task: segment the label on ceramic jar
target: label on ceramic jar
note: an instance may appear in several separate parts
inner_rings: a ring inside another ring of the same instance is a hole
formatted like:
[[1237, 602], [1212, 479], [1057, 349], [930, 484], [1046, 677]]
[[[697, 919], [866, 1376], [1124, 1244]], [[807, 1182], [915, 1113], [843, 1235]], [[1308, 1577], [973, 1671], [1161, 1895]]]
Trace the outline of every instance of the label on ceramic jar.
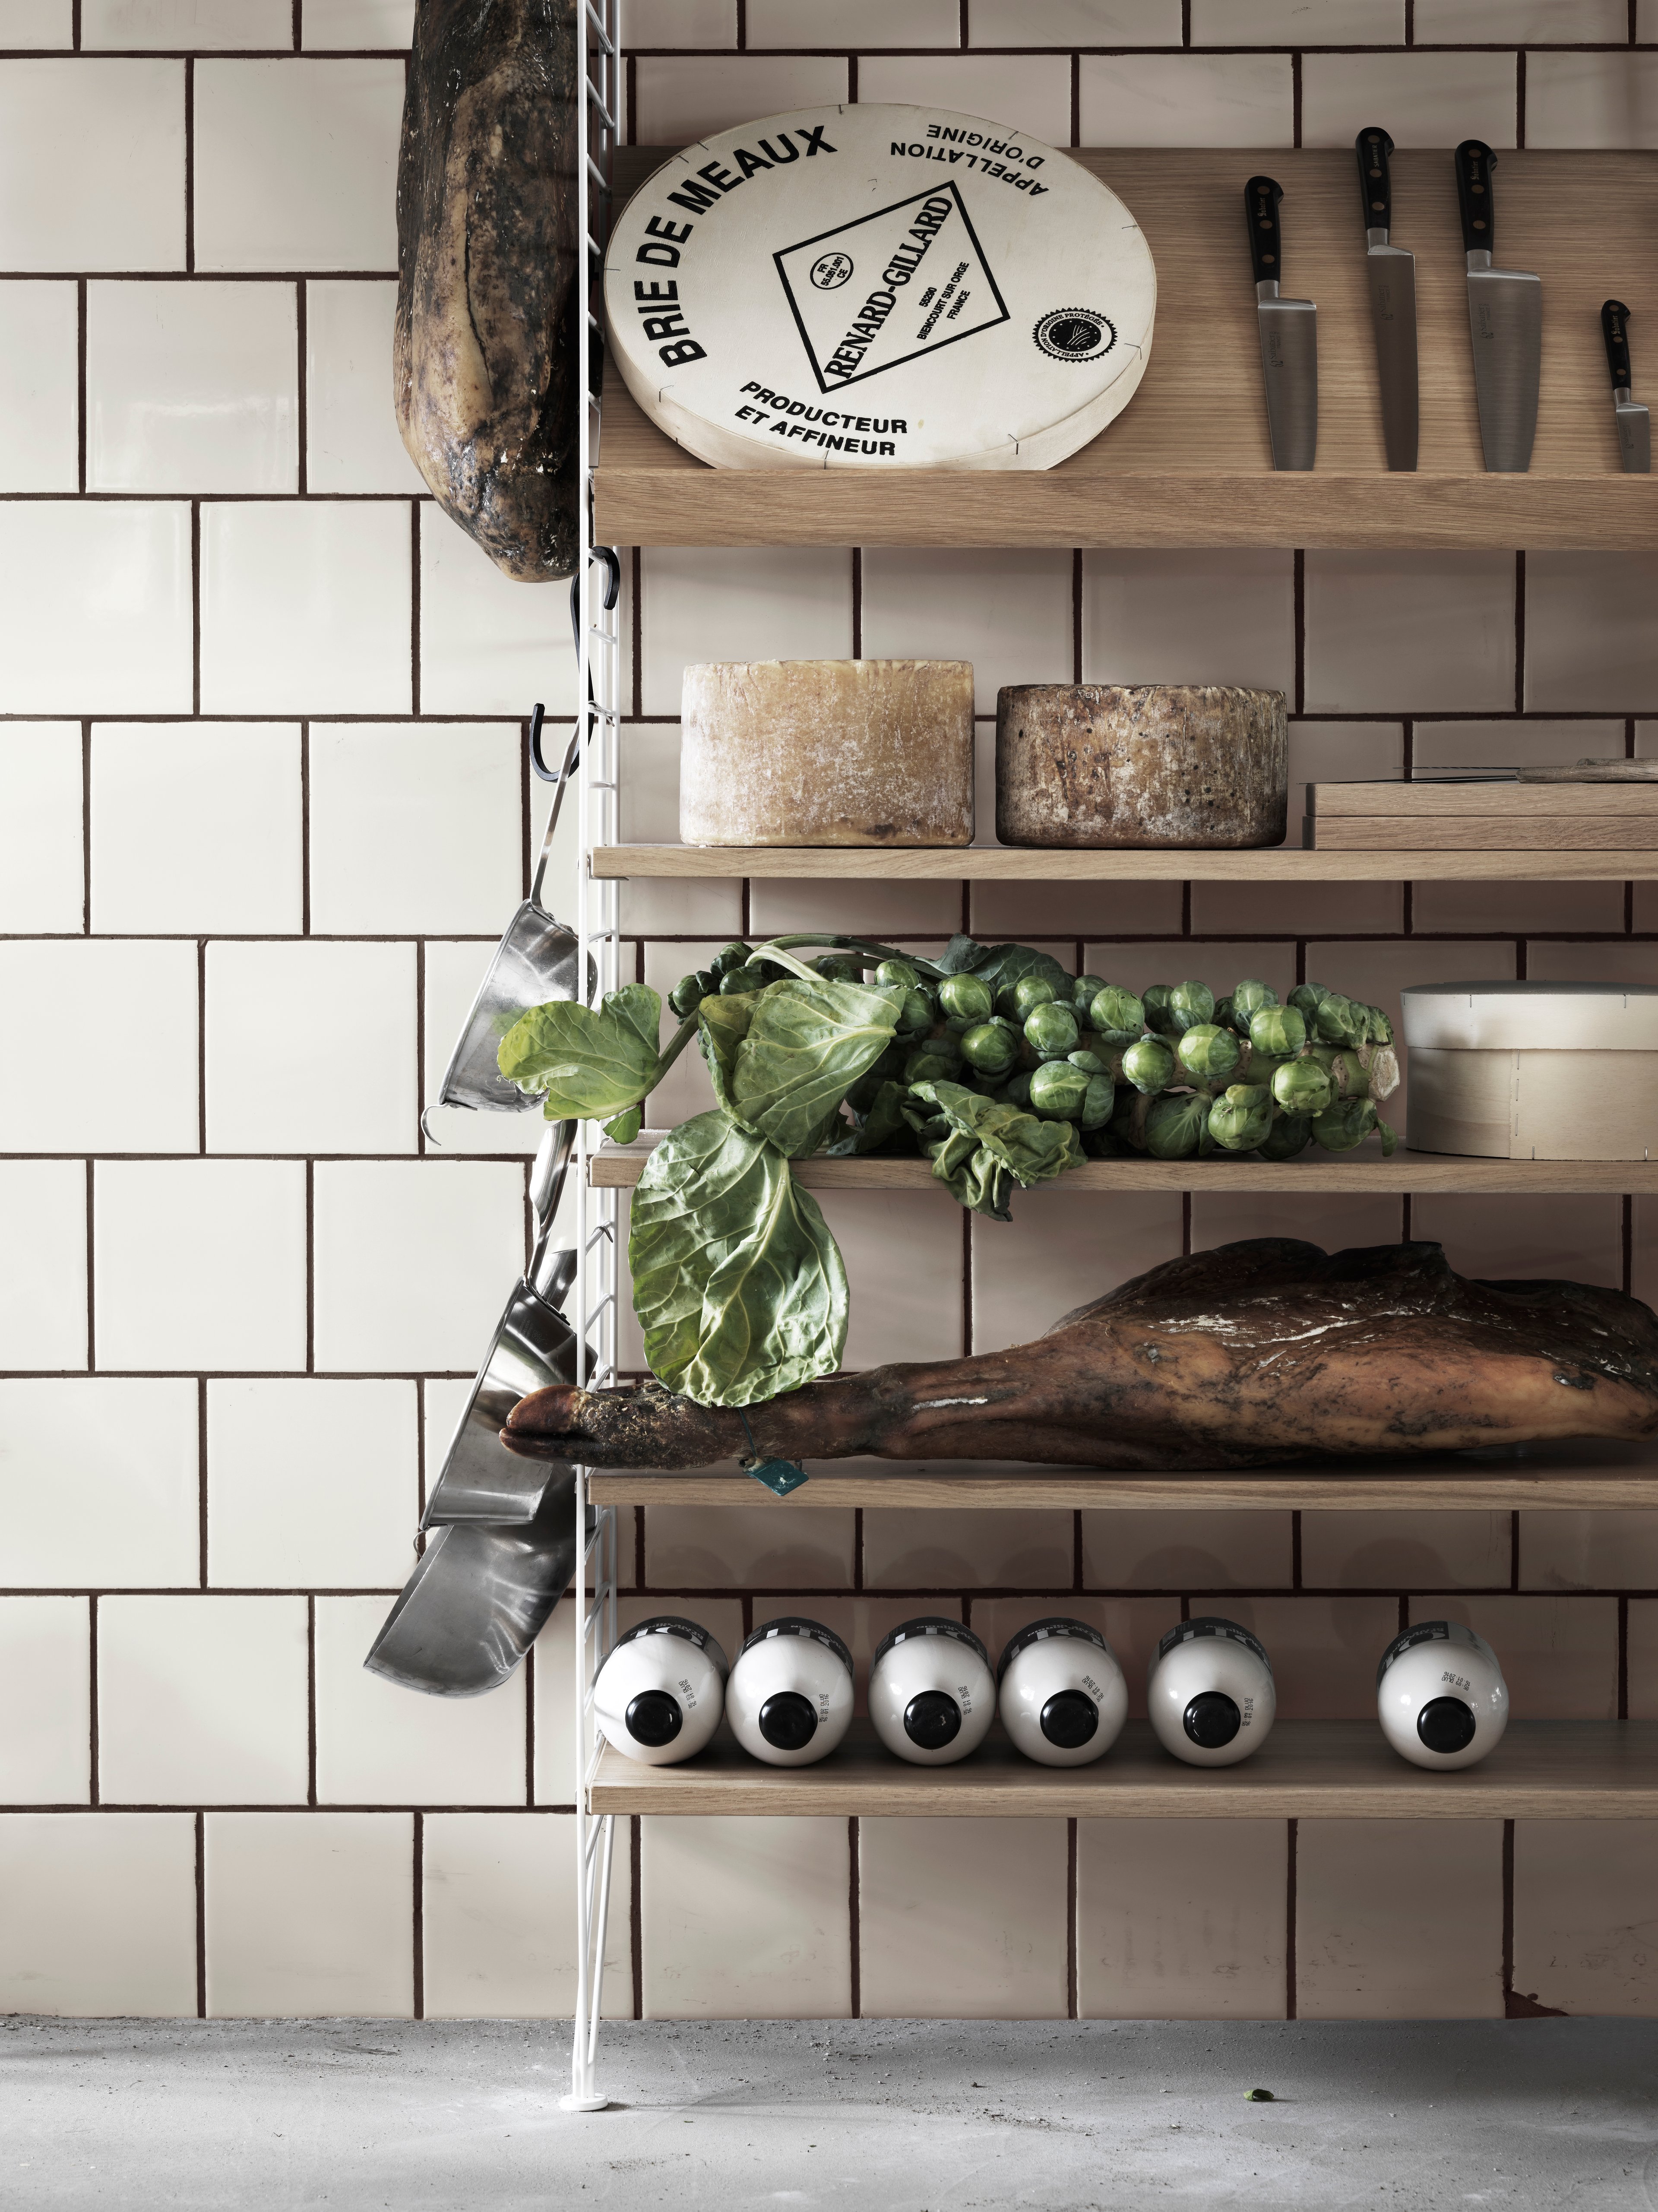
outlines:
[[683, 149], [641, 186], [614, 222], [604, 262], [609, 343], [630, 392], [649, 417], [688, 450], [718, 465], [744, 468], [1050, 467], [1096, 435], [1127, 404], [1145, 370], [1156, 308], [1156, 274], [1145, 237], [1124, 203], [1071, 156], [1007, 126], [947, 110], [905, 104], [810, 108], [759, 120]]
[[988, 1668], [988, 1655], [981, 1639], [965, 1626], [944, 1617], [922, 1617], [902, 1625], [889, 1633], [877, 1648], [872, 1664], [872, 1670], [887, 1653], [903, 1644], [932, 1637], [950, 1639], [970, 1646]]
[[1422, 1644], [1436, 1641], [1457, 1644], [1490, 1656], [1489, 1648], [1476, 1633], [1460, 1623], [1443, 1621], [1420, 1623], [1401, 1632], [1387, 1647], [1377, 1667], [1376, 1683], [1378, 1688], [1389, 1668], [1409, 1650]]
[[1109, 1656], [1111, 1649], [1105, 1637], [1090, 1625], [1070, 1617], [1057, 1617], [1035, 1621], [1016, 1633], [1003, 1651], [997, 1668], [999, 1680], [1004, 1676], [1010, 1664], [1027, 1649], [1048, 1640], [1085, 1640]]
[[762, 1625], [752, 1632], [739, 1649], [739, 1659], [757, 1646], [780, 1637], [798, 1637], [817, 1641], [835, 1654], [850, 1674], [854, 1667], [848, 1646], [832, 1631], [822, 1624], [804, 1617], [782, 1617]]
[[1160, 1661], [1180, 1644], [1203, 1638], [1213, 1638], [1238, 1642], [1254, 1654], [1271, 1674], [1271, 1662], [1264, 1647], [1251, 1633], [1239, 1625], [1218, 1617], [1203, 1617], [1178, 1624], [1165, 1633], [1158, 1644], [1157, 1655]]
[[633, 1642], [659, 1635], [671, 1636], [690, 1643], [700, 1650], [708, 1648], [711, 1642], [709, 1632], [683, 1617], [663, 1616], [651, 1619], [624, 1632], [617, 1639], [617, 1647]]

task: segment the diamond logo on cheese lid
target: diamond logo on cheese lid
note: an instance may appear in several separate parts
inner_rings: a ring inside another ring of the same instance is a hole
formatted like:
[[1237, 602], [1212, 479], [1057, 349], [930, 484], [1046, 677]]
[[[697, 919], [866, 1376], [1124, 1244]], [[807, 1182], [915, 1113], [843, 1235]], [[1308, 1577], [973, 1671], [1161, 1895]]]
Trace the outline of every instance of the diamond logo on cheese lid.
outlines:
[[1156, 276], [1147, 242], [1124, 203], [1066, 154], [987, 119], [913, 105], [816, 107], [762, 119], [683, 149], [641, 187], [614, 223], [604, 265], [610, 349], [634, 398], [663, 431], [703, 459], [727, 467], [1047, 468], [1087, 443], [1126, 406], [1145, 371], [1156, 307]]

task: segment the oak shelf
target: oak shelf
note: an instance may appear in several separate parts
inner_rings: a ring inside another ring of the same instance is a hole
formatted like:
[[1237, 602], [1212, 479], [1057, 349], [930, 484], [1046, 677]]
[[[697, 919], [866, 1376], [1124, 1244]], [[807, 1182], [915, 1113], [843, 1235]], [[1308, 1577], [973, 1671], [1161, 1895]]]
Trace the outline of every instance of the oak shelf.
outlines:
[[647, 1768], [605, 1747], [589, 1796], [593, 1814], [846, 1817], [958, 1815], [1020, 1818], [1324, 1818], [1627, 1820], [1658, 1818], [1658, 1722], [1514, 1722], [1487, 1760], [1461, 1771], [1429, 1772], [1407, 1764], [1388, 1747], [1375, 1722], [1278, 1722], [1261, 1750], [1235, 1767], [1204, 1770], [1185, 1766], [1162, 1750], [1146, 1722], [1130, 1723], [1111, 1752], [1093, 1765], [1069, 1771], [1045, 1768], [1023, 1759], [997, 1730], [978, 1753], [952, 1767], [912, 1767], [884, 1751], [867, 1723], [856, 1723], [841, 1748], [815, 1766], [785, 1771], [760, 1765], [727, 1740], [683, 1765]]
[[1414, 1461], [1347, 1460], [1313, 1467], [1127, 1473], [1034, 1462], [862, 1459], [809, 1462], [809, 1481], [782, 1500], [732, 1467], [679, 1470], [593, 1470], [587, 1480], [589, 1498], [600, 1505], [775, 1506], [780, 1510], [908, 1509], [949, 1511], [1073, 1510], [1612, 1510], [1658, 1507], [1658, 1442], [1583, 1438], [1473, 1454], [1430, 1455]]
[[[1469, 343], [1465, 274], [1449, 151], [1399, 151], [1393, 159], [1394, 240], [1417, 253], [1422, 435], [1418, 473], [1387, 472], [1351, 150], [1080, 150], [1075, 157], [1120, 193], [1146, 234], [1159, 275], [1157, 326], [1145, 380], [1124, 414], [1092, 443], [1051, 471], [713, 470], [652, 426], [613, 373], [606, 388], [595, 493], [598, 538], [617, 544], [686, 546], [801, 544], [1160, 547], [1640, 550], [1658, 546], [1658, 477], [1621, 475], [1598, 317], [1606, 297], [1640, 301], [1658, 289], [1658, 233], [1642, 218], [1658, 177], [1658, 155], [1642, 151], [1503, 152], [1499, 187], [1503, 261], [1540, 275], [1545, 305], [1540, 416], [1530, 473], [1487, 476], [1482, 467]], [[1315, 471], [1274, 474], [1266, 436], [1254, 295], [1240, 210], [1244, 179], [1263, 167], [1284, 184], [1288, 283], [1319, 305], [1320, 439]], [[624, 198], [674, 149], [667, 146], [617, 149], [615, 182]]]
[[1278, 847], [1247, 850], [1143, 849], [1081, 850], [986, 846], [900, 849], [755, 847], [717, 848], [653, 842], [594, 848], [589, 863], [593, 878], [725, 879], [728, 878], [1077, 882], [1159, 880], [1295, 884], [1416, 881], [1578, 881], [1658, 879], [1658, 850], [1540, 852], [1478, 849], [1332, 852]]

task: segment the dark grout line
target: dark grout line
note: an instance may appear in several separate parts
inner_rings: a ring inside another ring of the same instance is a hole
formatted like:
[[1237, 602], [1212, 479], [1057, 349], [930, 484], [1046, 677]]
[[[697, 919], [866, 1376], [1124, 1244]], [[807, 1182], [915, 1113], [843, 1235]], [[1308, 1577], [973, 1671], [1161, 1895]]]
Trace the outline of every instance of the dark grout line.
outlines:
[[194, 1876], [196, 2000], [196, 2015], [203, 2020], [207, 2014], [205, 1917], [205, 1875], [204, 1812], [197, 1809], [194, 1818]]
[[424, 1811], [416, 1808], [412, 1814], [412, 1856], [411, 1875], [412, 1916], [411, 1946], [412, 2011], [415, 2020], [425, 2018], [424, 1938]]
[[301, 937], [309, 938], [311, 932], [310, 838], [311, 835], [310, 781], [310, 720], [303, 717], [300, 722], [300, 772], [301, 890]]
[[199, 938], [197, 941], [197, 1156], [207, 1156], [208, 1145], [205, 1050], [207, 1039], [206, 969], [207, 939]]
[[1070, 143], [1074, 148], [1080, 146], [1080, 54], [1074, 52], [1069, 56], [1069, 104]]
[[862, 2018], [861, 1964], [860, 1834], [859, 1818], [853, 1815], [847, 1820], [848, 1866], [849, 1992], [850, 2017], [856, 2019]]
[[193, 498], [190, 503], [191, 529], [191, 717], [200, 718], [202, 712], [201, 664], [202, 660], [201, 500]]
[[1501, 1851], [1501, 1930], [1500, 1983], [1505, 2015], [1513, 2016], [1514, 1916], [1514, 1862], [1515, 1822], [1511, 1818], [1503, 1821]]
[[88, 489], [88, 400], [87, 380], [88, 335], [88, 280], [83, 276], [76, 279], [77, 348], [76, 369], [77, 471], [77, 491], [83, 495]]
[[91, 853], [92, 719], [82, 717], [82, 721], [81, 763], [82, 855], [82, 935], [91, 935], [92, 857]]
[[89, 1157], [85, 1163], [85, 1261], [87, 1284], [87, 1368], [89, 1375], [97, 1373], [96, 1348], [96, 1295], [94, 1202], [94, 1163]]
[[1298, 1822], [1292, 1818], [1286, 1824], [1285, 1948], [1285, 2019], [1294, 2021], [1298, 2015], [1297, 1921], [1297, 1917]]
[[1526, 554], [1523, 550], [1515, 552], [1515, 671], [1514, 711], [1516, 715], [1525, 713], [1526, 633]]
[[525, 1710], [525, 1802], [527, 1808], [534, 1809], [537, 1802], [536, 1781], [536, 1692], [537, 1688], [536, 1648], [532, 1644], [525, 1653], [524, 1663]]
[[1066, 1820], [1066, 2018], [1075, 2021], [1078, 2016], [1078, 1821], [1074, 1816]]
[[100, 1767], [98, 1595], [88, 1595], [88, 1808], [94, 1809], [100, 1806]]
[[1515, 150], [1524, 150], [1526, 147], [1526, 120], [1527, 82], [1527, 50], [1523, 46], [1517, 49], [1515, 58]]
[[308, 404], [307, 329], [308, 295], [307, 282], [301, 278], [295, 285], [297, 492], [301, 497], [308, 493]]
[[[71, 0], [71, 50], [78, 52], [82, 46], [82, 0]], [[1635, 0], [1631, 0], [1631, 10], [1635, 4]]]
[[1304, 550], [1297, 548], [1292, 556], [1294, 711], [1298, 715], [1305, 714], [1306, 678], [1306, 592]]
[[315, 1244], [314, 1159], [305, 1160], [305, 1269], [306, 1281], [305, 1373], [315, 1374]]
[[1292, 147], [1301, 149], [1303, 142], [1303, 52], [1297, 48], [1291, 54], [1292, 123]]
[[1518, 1510], [1513, 1510], [1509, 1517], [1509, 1540], [1510, 1552], [1509, 1571], [1509, 1589], [1511, 1592], [1518, 1592], [1521, 1587], [1521, 1515]]
[[318, 1749], [317, 1731], [316, 1603], [315, 1595], [308, 1595], [307, 1600], [307, 1805], [312, 1808], [318, 1805], [317, 1782]]
[[631, 1981], [632, 2015], [635, 2021], [643, 2020], [642, 1836], [641, 1816], [634, 1815], [629, 1818], [629, 1958]]
[[410, 611], [411, 708], [416, 717], [421, 714], [421, 500], [415, 499], [410, 501], [411, 607]]
[[297, 53], [302, 51], [302, 0], [292, 0], [292, 49]]
[[1617, 1686], [1617, 1716], [1619, 1720], [1629, 1719], [1629, 1598], [1621, 1595], [1618, 1601]]
[[187, 275], [195, 271], [195, 173], [194, 56], [186, 55], [184, 64], [185, 256], [185, 269]]
[[204, 1377], [197, 1379], [198, 1585], [203, 1591], [210, 1589], [209, 1554], [209, 1477], [210, 1468], [208, 1385]]

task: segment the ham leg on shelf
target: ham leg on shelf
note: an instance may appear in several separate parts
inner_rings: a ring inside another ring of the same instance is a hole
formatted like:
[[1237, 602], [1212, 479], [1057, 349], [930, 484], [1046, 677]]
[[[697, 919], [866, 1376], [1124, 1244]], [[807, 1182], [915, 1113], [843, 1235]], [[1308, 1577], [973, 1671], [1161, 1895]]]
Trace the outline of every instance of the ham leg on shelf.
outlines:
[[[1246, 1241], [1169, 1261], [1060, 1320], [1042, 1337], [1006, 1351], [934, 1364], [904, 1364], [842, 1374], [746, 1410], [761, 1455], [805, 1460], [856, 1456], [1026, 1461], [1130, 1470], [1223, 1468], [1348, 1455], [1400, 1455], [1580, 1437], [1634, 1438], [1658, 1430], [1658, 1317], [1643, 1303], [1607, 1289], [1558, 1281], [1480, 1282], [1455, 1275], [1437, 1243], [1410, 1243], [1328, 1254], [1307, 1243], [1278, 1238]], [[651, 1382], [637, 1389], [546, 1389], [519, 1401], [501, 1433], [506, 1445], [523, 1455], [612, 1468], [677, 1468], [747, 1455], [749, 1447], [735, 1410], [702, 1407]]]

